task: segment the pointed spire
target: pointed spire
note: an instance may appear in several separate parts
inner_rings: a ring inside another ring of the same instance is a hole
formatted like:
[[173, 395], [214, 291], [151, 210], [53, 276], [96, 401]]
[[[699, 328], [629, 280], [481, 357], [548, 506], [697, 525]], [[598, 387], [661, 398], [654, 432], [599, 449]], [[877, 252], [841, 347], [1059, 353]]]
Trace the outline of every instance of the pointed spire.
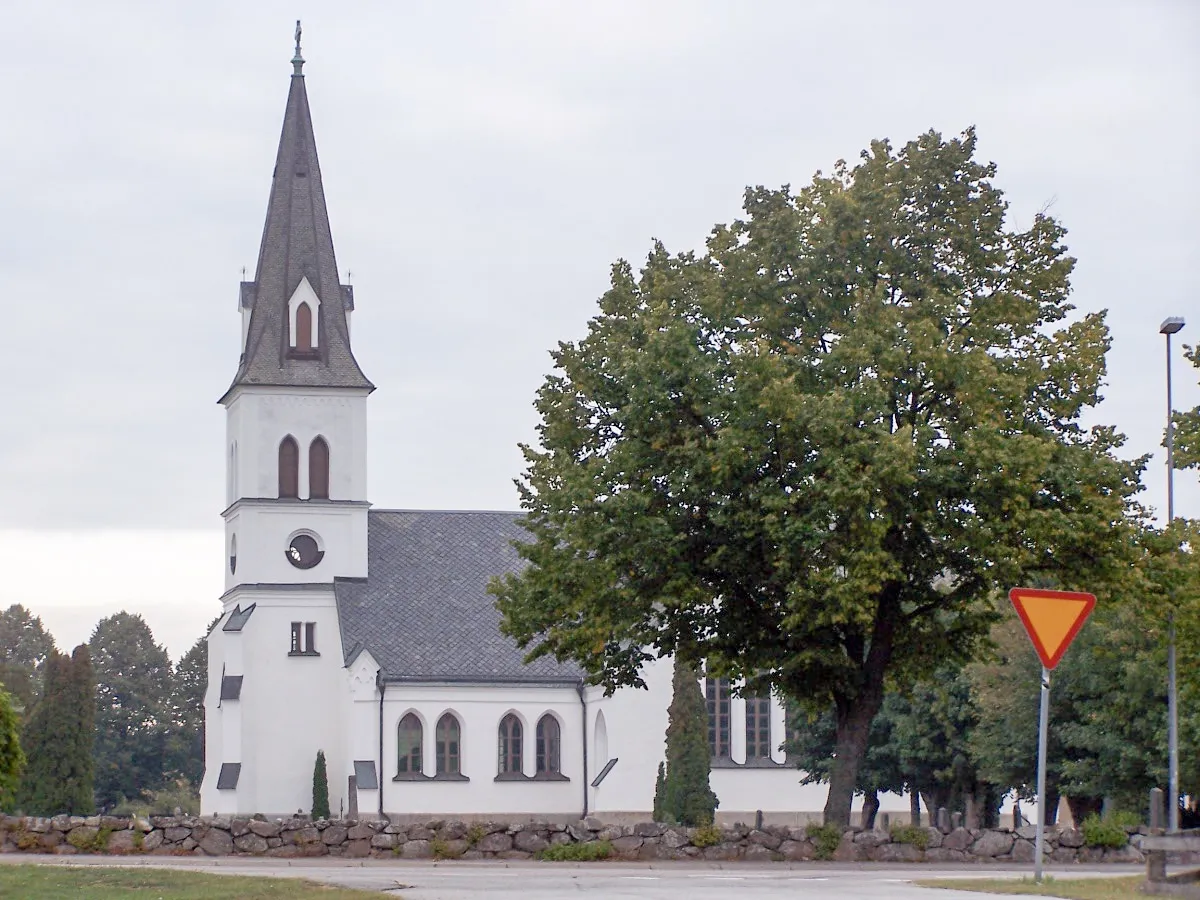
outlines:
[[[327, 386], [374, 389], [357, 364], [351, 349], [346, 311], [353, 308], [352, 291], [340, 284], [304, 77], [300, 74], [299, 21], [296, 53], [265, 222], [254, 282], [243, 285], [243, 304], [252, 306], [244, 353], [233, 385]], [[317, 298], [312, 327], [316, 351], [298, 354], [291, 346], [289, 302], [305, 279]]]
[[302, 68], [305, 61], [301, 54], [301, 36], [302, 34], [301, 21], [297, 19], [295, 33], [295, 54], [292, 60], [294, 68], [294, 75], [298, 76], [302, 76]]

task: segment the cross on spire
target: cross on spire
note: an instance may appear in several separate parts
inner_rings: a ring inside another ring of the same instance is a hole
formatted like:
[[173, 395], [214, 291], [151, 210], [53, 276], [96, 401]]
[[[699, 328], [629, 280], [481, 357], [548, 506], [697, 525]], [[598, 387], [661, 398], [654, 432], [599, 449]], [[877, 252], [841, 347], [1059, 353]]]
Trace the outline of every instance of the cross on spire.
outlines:
[[302, 68], [305, 61], [301, 54], [301, 36], [302, 34], [301, 21], [297, 19], [295, 31], [295, 54], [292, 62], [294, 66], [294, 75], [302, 75]]

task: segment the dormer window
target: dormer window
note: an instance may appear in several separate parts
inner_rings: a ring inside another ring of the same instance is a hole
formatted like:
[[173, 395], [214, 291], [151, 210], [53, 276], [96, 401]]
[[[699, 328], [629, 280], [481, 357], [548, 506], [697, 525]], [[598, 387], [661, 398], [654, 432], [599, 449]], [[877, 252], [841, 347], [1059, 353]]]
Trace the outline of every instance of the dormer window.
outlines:
[[320, 333], [320, 300], [306, 277], [301, 279], [288, 303], [288, 357], [302, 359], [319, 357]]

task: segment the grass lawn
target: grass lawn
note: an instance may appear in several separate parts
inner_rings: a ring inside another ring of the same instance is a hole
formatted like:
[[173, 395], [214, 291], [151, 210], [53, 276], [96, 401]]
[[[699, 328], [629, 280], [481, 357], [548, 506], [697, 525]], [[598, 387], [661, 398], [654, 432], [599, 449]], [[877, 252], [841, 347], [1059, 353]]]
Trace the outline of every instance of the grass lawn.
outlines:
[[0, 864], [0, 898], [7, 900], [46, 900], [50, 898], [76, 898], [80, 900], [367, 900], [380, 894], [325, 886], [301, 880], [217, 875], [146, 867], [132, 868], [69, 867], [33, 864]]
[[1026, 895], [1063, 898], [1070, 900], [1125, 900], [1147, 896], [1138, 892], [1138, 887], [1144, 880], [1144, 876], [1090, 878], [1086, 879], [1059, 879], [1047, 876], [1040, 885], [1029, 878], [1015, 879], [945, 879], [927, 880], [916, 882], [923, 886], [993, 894]]

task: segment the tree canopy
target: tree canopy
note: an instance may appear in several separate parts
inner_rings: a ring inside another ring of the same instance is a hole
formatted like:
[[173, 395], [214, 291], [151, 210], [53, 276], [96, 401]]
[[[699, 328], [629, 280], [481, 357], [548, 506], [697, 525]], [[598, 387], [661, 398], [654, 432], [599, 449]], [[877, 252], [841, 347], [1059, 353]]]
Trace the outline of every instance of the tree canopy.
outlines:
[[14, 809], [15, 797], [19, 776], [25, 764], [26, 760], [20, 744], [18, 719], [9, 694], [0, 686], [0, 811]]
[[21, 604], [14, 604], [0, 613], [0, 682], [10, 694], [17, 709], [24, 711], [30, 710], [40, 694], [43, 671], [46, 660], [55, 650], [55, 643], [52, 637], [44, 628], [40, 618], [33, 615]]
[[53, 650], [46, 662], [44, 691], [26, 723], [22, 742], [28, 759], [19, 787], [18, 804], [26, 813], [41, 815], [67, 814], [88, 815], [94, 811], [92, 754], [94, 729], [93, 686], [91, 665], [87, 645], [79, 645], [70, 658]]
[[608, 688], [639, 684], [642, 663], [670, 653], [822, 709], [833, 705], [838, 733], [825, 821], [846, 825], [857, 771], [887, 681], [906, 686], [940, 664], [969, 656], [995, 617], [991, 596], [1038, 571], [1072, 588], [1077, 568], [1124, 567], [1133, 545], [1123, 526], [1127, 499], [1138, 486], [1141, 464], [1116, 457], [1123, 438], [1107, 427], [1083, 428], [1079, 417], [1099, 400], [1109, 338], [1102, 312], [1070, 319], [1070, 259], [1057, 221], [1039, 213], [1026, 229], [1008, 229], [994, 165], [976, 162], [973, 130], [951, 140], [931, 131], [897, 150], [884, 140], [800, 190], [748, 189], [743, 220], [715, 228], [704, 254], [672, 254], [656, 243], [640, 275], [620, 261], [582, 341], [560, 344], [537, 400], [540, 446], [522, 448], [528, 465], [518, 485], [532, 540], [518, 549], [530, 565], [492, 584], [508, 633], [535, 655], [574, 659]]

